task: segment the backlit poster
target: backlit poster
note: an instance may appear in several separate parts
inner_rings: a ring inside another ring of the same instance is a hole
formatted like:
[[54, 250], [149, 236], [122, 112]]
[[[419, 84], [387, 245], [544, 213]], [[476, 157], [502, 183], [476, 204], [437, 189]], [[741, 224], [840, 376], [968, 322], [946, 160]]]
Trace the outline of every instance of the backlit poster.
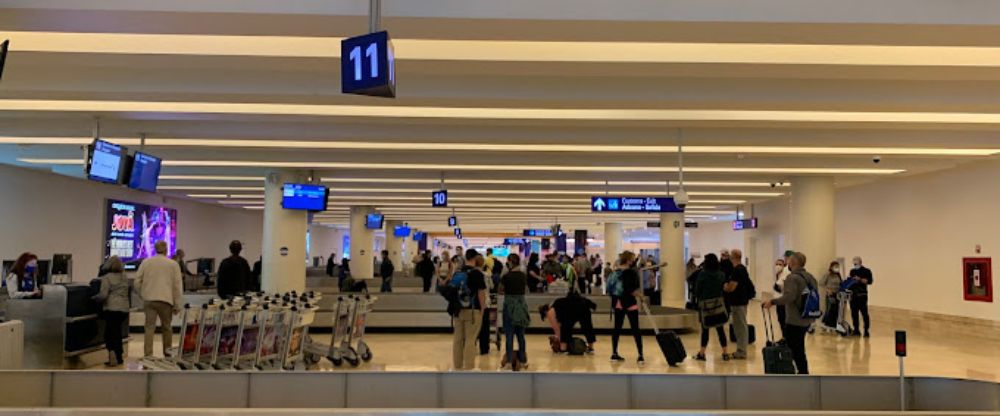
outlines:
[[156, 241], [162, 240], [166, 242], [168, 256], [172, 256], [176, 253], [177, 227], [177, 213], [175, 209], [115, 200], [107, 200], [105, 238], [105, 258], [114, 255], [119, 256], [124, 263], [133, 266], [143, 259], [154, 256], [155, 252], [154, 246]]

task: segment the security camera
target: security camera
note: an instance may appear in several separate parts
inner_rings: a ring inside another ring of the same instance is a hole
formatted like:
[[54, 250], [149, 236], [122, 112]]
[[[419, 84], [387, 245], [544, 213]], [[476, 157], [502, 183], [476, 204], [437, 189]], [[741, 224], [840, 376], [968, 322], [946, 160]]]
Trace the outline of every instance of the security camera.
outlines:
[[881, 156], [877, 155], [875, 155], [874, 157], [873, 155], [872, 162], [876, 164], [877, 164], [881, 162]]
[[776, 183], [772, 182], [771, 181], [770, 186], [771, 188], [775, 188], [777, 185]]
[[685, 208], [689, 201], [689, 197], [684, 189], [679, 189], [674, 196], [674, 201], [676, 206], [681, 209]]

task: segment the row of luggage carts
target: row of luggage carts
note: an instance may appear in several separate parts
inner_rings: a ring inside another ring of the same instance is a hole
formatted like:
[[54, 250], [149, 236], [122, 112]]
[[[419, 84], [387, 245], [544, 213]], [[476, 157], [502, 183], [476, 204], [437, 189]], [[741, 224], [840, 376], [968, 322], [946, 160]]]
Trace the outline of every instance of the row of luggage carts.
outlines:
[[309, 334], [309, 327], [313, 324], [321, 297], [316, 291], [300, 294], [293, 292], [273, 296], [257, 293], [228, 300], [214, 299], [198, 307], [188, 304], [182, 309], [181, 329], [178, 345], [167, 349], [166, 358], [146, 357], [139, 361], [142, 368], [153, 370], [290, 370], [318, 363], [322, 356], [317, 357], [315, 352], [321, 350], [336, 366], [345, 360], [353, 365], [372, 359], [372, 353], [363, 339], [365, 321], [374, 299], [368, 295], [344, 297], [338, 299], [334, 313], [334, 341], [329, 346], [315, 342]]

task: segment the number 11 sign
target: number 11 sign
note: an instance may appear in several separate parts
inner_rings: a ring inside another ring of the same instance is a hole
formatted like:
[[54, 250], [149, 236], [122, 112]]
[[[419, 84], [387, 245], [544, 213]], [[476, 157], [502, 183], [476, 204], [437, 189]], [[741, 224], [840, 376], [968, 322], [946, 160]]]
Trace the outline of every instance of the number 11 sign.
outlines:
[[395, 98], [395, 90], [394, 55], [388, 32], [382, 31], [341, 40], [341, 76], [343, 93]]

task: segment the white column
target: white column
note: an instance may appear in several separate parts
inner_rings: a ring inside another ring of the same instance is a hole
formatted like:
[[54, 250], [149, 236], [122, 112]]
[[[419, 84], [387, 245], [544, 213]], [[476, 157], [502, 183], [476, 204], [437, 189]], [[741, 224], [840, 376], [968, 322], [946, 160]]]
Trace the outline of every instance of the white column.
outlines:
[[661, 213], [660, 218], [659, 241], [660, 263], [667, 263], [667, 266], [660, 270], [660, 280], [661, 300], [663, 305], [677, 306], [683, 304], [685, 299], [685, 277], [684, 240], [685, 225], [683, 213]]
[[407, 276], [413, 277], [415, 276], [414, 269], [415, 265], [411, 262], [418, 249], [418, 244], [412, 237], [416, 230], [412, 228], [409, 236], [405, 238], [403, 243], [405, 256], [401, 267], [407, 271]]
[[791, 179], [791, 240], [789, 249], [804, 253], [807, 258], [806, 269], [815, 276], [819, 277], [826, 271], [828, 266], [835, 256], [834, 214], [835, 191], [832, 177], [796, 177]]
[[615, 265], [619, 255], [622, 251], [623, 237], [623, 227], [622, 223], [612, 222], [605, 222], [604, 227], [604, 261], [609, 262]]
[[307, 212], [299, 210], [287, 210], [282, 208], [282, 192], [284, 183], [302, 183], [304, 178], [302, 174], [294, 171], [272, 171], [267, 173], [265, 184], [265, 199], [262, 250], [262, 290], [268, 292], [285, 292], [295, 290], [301, 292], [305, 290]]
[[394, 220], [385, 222], [386, 248], [384, 249], [389, 251], [389, 258], [395, 266], [396, 273], [402, 275], [405, 269], [406, 259], [404, 252], [405, 239], [393, 236], [395, 227], [403, 225], [403, 221]]
[[374, 208], [369, 206], [352, 206], [350, 210], [350, 245], [351, 259], [350, 263], [351, 275], [355, 280], [368, 279], [374, 278], [374, 265], [373, 263], [376, 253], [374, 253], [374, 230], [370, 230], [366, 228], [366, 219], [367, 215], [374, 212]]

